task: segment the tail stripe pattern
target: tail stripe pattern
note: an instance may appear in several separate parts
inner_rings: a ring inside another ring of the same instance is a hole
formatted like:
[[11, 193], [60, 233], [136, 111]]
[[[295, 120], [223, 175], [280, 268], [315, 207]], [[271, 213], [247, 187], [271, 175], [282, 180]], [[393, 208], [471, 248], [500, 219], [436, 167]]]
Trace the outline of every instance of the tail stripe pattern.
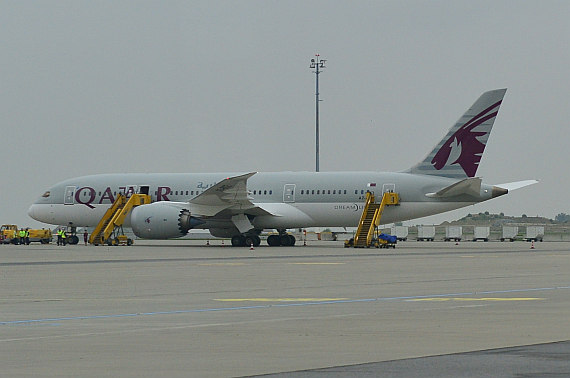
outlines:
[[424, 160], [408, 170], [409, 173], [441, 176], [458, 179], [463, 179], [475, 176], [494, 122], [507, 89], [500, 89], [484, 93], [465, 113], [448, 132], [444, 137], [427, 156]]

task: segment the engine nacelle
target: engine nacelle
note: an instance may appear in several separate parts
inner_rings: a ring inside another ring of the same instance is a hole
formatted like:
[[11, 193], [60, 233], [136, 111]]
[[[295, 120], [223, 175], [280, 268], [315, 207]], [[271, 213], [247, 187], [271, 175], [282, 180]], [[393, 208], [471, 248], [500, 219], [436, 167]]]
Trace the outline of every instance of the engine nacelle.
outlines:
[[182, 237], [187, 234], [189, 230], [205, 222], [199, 219], [191, 216], [189, 210], [184, 208], [184, 204], [179, 204], [167, 202], [156, 202], [151, 204], [143, 205], [134, 208], [131, 213], [131, 226], [134, 233], [140, 238], [153, 239], [165, 239]]

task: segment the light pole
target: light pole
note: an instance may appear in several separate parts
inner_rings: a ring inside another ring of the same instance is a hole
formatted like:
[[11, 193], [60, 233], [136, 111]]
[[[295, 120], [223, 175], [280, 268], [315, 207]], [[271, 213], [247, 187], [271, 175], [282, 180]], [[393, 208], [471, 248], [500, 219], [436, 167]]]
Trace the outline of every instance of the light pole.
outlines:
[[310, 68], [316, 69], [316, 71], [312, 71], [316, 74], [316, 151], [316, 172], [319, 172], [319, 100], [319, 74], [323, 71], [319, 69], [325, 68], [324, 64], [327, 60], [320, 59], [320, 55], [316, 53], [316, 59], [311, 59]]

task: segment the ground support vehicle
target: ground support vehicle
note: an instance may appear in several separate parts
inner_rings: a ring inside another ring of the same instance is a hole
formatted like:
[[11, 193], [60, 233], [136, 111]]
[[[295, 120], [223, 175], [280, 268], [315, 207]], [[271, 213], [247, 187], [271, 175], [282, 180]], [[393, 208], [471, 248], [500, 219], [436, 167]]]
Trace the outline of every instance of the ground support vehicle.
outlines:
[[29, 242], [38, 242], [42, 244], [49, 244], [52, 240], [53, 235], [50, 229], [29, 229]]
[[503, 226], [502, 231], [501, 243], [502, 241], [508, 240], [511, 242], [515, 241], [517, 237], [519, 231], [518, 230], [518, 226]]
[[526, 231], [526, 235], [524, 240], [529, 242], [534, 241], [538, 241], [542, 242], [544, 237], [545, 230], [545, 226], [527, 226]]
[[417, 227], [417, 241], [434, 241], [435, 237], [435, 226], [429, 225], [421, 225]]
[[2, 225], [0, 228], [0, 239], [3, 245], [4, 244], [19, 244], [18, 227], [15, 225]]
[[474, 229], [474, 235], [473, 242], [481, 240], [485, 242], [489, 242], [490, 231], [490, 227], [488, 226], [476, 226]]
[[462, 237], [462, 226], [447, 226], [446, 229], [446, 235], [444, 239], [444, 241], [452, 241], [452, 240], [457, 242], [461, 241]]

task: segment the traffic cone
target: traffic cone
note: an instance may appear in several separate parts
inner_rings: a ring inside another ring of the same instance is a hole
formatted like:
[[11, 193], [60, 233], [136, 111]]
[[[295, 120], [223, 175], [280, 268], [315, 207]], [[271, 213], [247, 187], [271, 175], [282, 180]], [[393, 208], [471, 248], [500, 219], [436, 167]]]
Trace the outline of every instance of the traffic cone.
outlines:
[[254, 250], [254, 246], [252, 242], [250, 245], [250, 250]]
[[534, 244], [534, 240], [532, 240], [530, 249], [535, 249]]

